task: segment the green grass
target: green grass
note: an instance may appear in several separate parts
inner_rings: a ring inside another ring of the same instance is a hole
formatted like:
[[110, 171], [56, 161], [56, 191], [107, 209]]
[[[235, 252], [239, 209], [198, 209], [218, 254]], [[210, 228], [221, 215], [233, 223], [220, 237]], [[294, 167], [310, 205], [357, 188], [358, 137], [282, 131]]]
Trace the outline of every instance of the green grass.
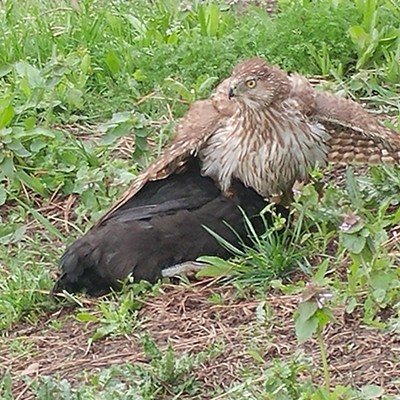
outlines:
[[[400, 8], [394, 0], [354, 0], [279, 1], [280, 14], [271, 19], [264, 10], [252, 6], [243, 13], [221, 2], [193, 2], [190, 8], [178, 0], [132, 1], [7, 1], [0, 4], [0, 259], [0, 344], [10, 343], [10, 352], [16, 357], [30, 353], [30, 343], [7, 338], [21, 324], [39, 326], [48, 318], [42, 329], [61, 332], [66, 320], [48, 317], [61, 307], [48, 299], [56, 265], [65, 245], [81, 235], [150, 160], [154, 159], [173, 132], [175, 122], [195, 99], [207, 97], [215, 84], [229, 74], [236, 61], [259, 54], [289, 71], [298, 71], [307, 76], [324, 75], [328, 89], [361, 98], [392, 117], [388, 124], [400, 128], [399, 84], [400, 80]], [[232, 261], [210, 260], [212, 265], [204, 274], [226, 276], [225, 281], [235, 286], [235, 297], [259, 301], [261, 314], [266, 291], [273, 290], [285, 295], [301, 294], [309, 281], [314, 289], [309, 310], [299, 309], [296, 318], [297, 335], [306, 341], [312, 337], [324, 340], [322, 326], [334, 323], [329, 312], [341, 306], [350, 315], [361, 315], [364, 324], [388, 330], [398, 328], [400, 248], [393, 238], [400, 221], [399, 203], [400, 175], [399, 168], [372, 167], [365, 177], [356, 177], [348, 170], [344, 188], [331, 183], [320, 200], [313, 184], [304, 188], [295, 205], [296, 224], [277, 238], [278, 225], [256, 240], [254, 248], [236, 253]], [[25, 378], [38, 399], [106, 398], [245, 398], [301, 399], [379, 398], [380, 388], [332, 385], [330, 390], [310, 379], [300, 379], [304, 371], [312, 371], [309, 360], [295, 354], [290, 360], [277, 357], [267, 364], [248, 342], [246, 350], [254, 356], [254, 366], [239, 371], [227, 392], [218, 387], [204, 389], [191, 375], [203, 363], [215, 360], [222, 348], [210, 346], [204, 353], [176, 352], [169, 348], [163, 353], [151, 337], [140, 338], [147, 360], [144, 364], [107, 367], [78, 384], [54, 377]], [[68, 312], [85, 326], [94, 326], [88, 345], [118, 338], [136, 336], [146, 319], [139, 313], [148, 296], [163, 289], [127, 284], [123, 293], [91, 304], [80, 297], [68, 298], [63, 304], [75, 304]], [[0, 373], [0, 392], [3, 399], [12, 399], [11, 388], [14, 377]], [[63, 212], [71, 195], [75, 197], [74, 214], [67, 221]], [[320, 311], [314, 308], [324, 291], [335, 294]], [[132, 151], [123, 155], [118, 149], [123, 139], [133, 138]], [[230, 304], [223, 295], [216, 293], [209, 304]], [[8, 367], [0, 363], [0, 371], [6, 371]], [[387, 318], [381, 317], [384, 310], [391, 315]]]

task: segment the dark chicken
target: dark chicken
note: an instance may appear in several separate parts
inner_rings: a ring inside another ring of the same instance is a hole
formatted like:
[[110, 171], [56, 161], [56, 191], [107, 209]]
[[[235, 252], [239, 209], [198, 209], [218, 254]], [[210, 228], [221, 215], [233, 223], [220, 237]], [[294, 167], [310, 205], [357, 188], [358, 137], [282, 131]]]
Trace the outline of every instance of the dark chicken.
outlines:
[[[155, 281], [165, 274], [184, 272], [191, 262], [203, 255], [213, 255], [227, 258], [231, 255], [204, 227], [204, 225], [236, 246], [250, 245], [251, 239], [243, 219], [243, 215], [239, 207], [249, 216], [257, 233], [261, 234], [265, 228], [265, 224], [258, 214], [267, 204], [253, 189], [245, 188], [238, 180], [232, 184], [235, 192], [234, 197], [228, 198], [222, 195], [211, 179], [200, 175], [197, 159], [193, 159], [182, 173], [173, 174], [162, 180], [147, 183], [137, 194], [70, 246], [62, 257], [60, 265], [62, 274], [54, 287], [53, 292], [64, 290], [71, 292], [86, 291], [89, 295], [98, 296], [107, 293], [111, 288], [119, 288], [119, 280], [125, 279], [131, 272], [135, 280]], [[278, 206], [280, 214], [287, 215], [287, 209]], [[268, 213], [266, 223], [270, 221]]]

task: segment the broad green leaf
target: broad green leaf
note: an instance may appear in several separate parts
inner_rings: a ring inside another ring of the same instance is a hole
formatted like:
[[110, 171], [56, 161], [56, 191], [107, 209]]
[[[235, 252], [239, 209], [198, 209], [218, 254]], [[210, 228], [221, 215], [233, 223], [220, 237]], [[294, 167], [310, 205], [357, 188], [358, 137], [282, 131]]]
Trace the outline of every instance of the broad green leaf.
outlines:
[[126, 17], [132, 26], [141, 37], [143, 37], [146, 35], [147, 31], [147, 29], [146, 24], [143, 23], [137, 18], [131, 14], [128, 14]]
[[250, 349], [249, 351], [248, 349], [248, 354], [256, 361], [262, 364], [265, 364], [265, 361], [259, 352], [260, 351], [258, 351], [254, 349]]
[[30, 145], [30, 150], [34, 153], [36, 153], [47, 146], [47, 142], [41, 138], [37, 138], [33, 140]]
[[363, 20], [363, 24], [367, 31], [371, 31], [375, 26], [376, 24], [376, 20], [378, 5], [378, 0], [365, 0], [364, 6], [363, 9], [364, 16]]
[[0, 164], [0, 169], [9, 179], [13, 179], [15, 171], [14, 170], [14, 165], [13, 158], [9, 156], [6, 156]]
[[357, 305], [357, 301], [355, 297], [351, 298], [347, 306], [346, 307], [346, 313], [351, 314], [353, 312]]
[[78, 164], [78, 158], [76, 152], [75, 152], [71, 150], [66, 150], [62, 152], [61, 156], [62, 160], [65, 164], [74, 166], [74, 168], [76, 167], [75, 164]]
[[219, 6], [215, 4], [211, 3], [207, 5], [207, 32], [208, 36], [217, 36], [218, 32], [219, 21], [220, 13]]
[[137, 156], [139, 156], [144, 153], [147, 148], [148, 142], [147, 144], [147, 139], [139, 136], [138, 135], [135, 139], [135, 145], [134, 158]]
[[114, 113], [111, 120], [106, 123], [105, 125], [107, 126], [107, 125], [112, 127], [117, 125], [123, 122], [126, 122], [130, 120], [132, 116], [132, 113], [128, 111], [126, 111], [124, 112]]
[[353, 225], [346, 229], [345, 233], [348, 235], [354, 235], [355, 233], [359, 233], [359, 235], [364, 236], [359, 232], [363, 230], [365, 225], [363, 220], [360, 219]]
[[32, 154], [23, 146], [23, 144], [17, 140], [14, 140], [6, 146], [18, 156], [23, 157], [28, 157]]
[[321, 308], [323, 309], [318, 309], [315, 314], [317, 319], [318, 319], [318, 325], [321, 327], [325, 326], [328, 322], [336, 320], [332, 312], [329, 308], [325, 307]]
[[35, 127], [36, 123], [36, 118], [34, 117], [29, 117], [24, 120], [24, 127], [26, 131], [30, 131], [31, 130]]
[[231, 275], [232, 269], [232, 267], [221, 268], [213, 265], [210, 265], [201, 270], [196, 273], [196, 277], [214, 277], [227, 276]]
[[26, 225], [23, 225], [15, 230], [15, 231], [8, 234], [4, 236], [0, 237], [0, 244], [4, 244], [2, 245], [8, 244], [15, 243], [21, 240], [23, 237], [26, 231]]
[[13, 130], [13, 135], [15, 139], [20, 139], [21, 141], [25, 141], [30, 139], [34, 139], [39, 137], [42, 136], [51, 138], [55, 138], [55, 133], [51, 131], [41, 127], [38, 127], [30, 130], [26, 130], [21, 127], [14, 127]]
[[371, 286], [375, 289], [380, 289], [387, 290], [395, 279], [396, 275], [391, 273], [390, 274], [390, 270], [386, 272], [380, 271], [373, 271], [370, 276], [371, 284]]
[[[371, 236], [371, 233], [369, 229], [365, 228], [361, 229], [363, 230], [360, 230], [358, 234], [361, 236], [365, 237], [366, 238]], [[349, 231], [345, 232], [347, 233], [351, 233], [350, 229]]]
[[375, 399], [381, 397], [384, 393], [384, 389], [377, 385], [366, 385], [361, 388], [361, 391], [364, 399]]
[[320, 282], [324, 279], [328, 269], [329, 265], [329, 259], [325, 259], [321, 264], [318, 269], [316, 273], [314, 274], [314, 278], [313, 278], [316, 282]]
[[375, 299], [378, 303], [383, 303], [385, 299], [386, 295], [386, 291], [383, 289], [377, 289], [373, 291], [373, 295]]
[[207, 24], [205, 12], [205, 5], [200, 5], [198, 8], [197, 17], [199, 22], [201, 34], [204, 36], [207, 36]]
[[107, 52], [107, 53], [105, 61], [109, 69], [114, 75], [118, 74], [121, 68], [121, 62], [119, 56], [114, 50], [111, 50]]
[[174, 31], [174, 32], [167, 37], [167, 41], [165, 41], [169, 44], [176, 44], [178, 41], [178, 36], [177, 32]]
[[0, 78], [3, 77], [12, 71], [12, 65], [6, 64], [1, 66], [0, 67]]
[[299, 304], [298, 311], [299, 315], [298, 318], [303, 320], [307, 320], [314, 316], [316, 312], [318, 309], [318, 307], [315, 301], [306, 301]]
[[109, 325], [102, 326], [97, 329], [94, 333], [90, 339], [93, 343], [94, 342], [103, 338], [118, 330], [118, 326], [115, 324], [107, 324]]
[[37, 127], [32, 130], [32, 131], [26, 133], [32, 136], [31, 137], [43, 136], [51, 138], [55, 138], [56, 134], [52, 131], [43, 127]]
[[228, 261], [222, 259], [218, 257], [209, 256], [198, 257], [197, 261], [202, 262], [209, 264], [207, 265], [196, 274], [197, 277], [214, 277], [231, 275], [233, 269], [233, 265]]
[[359, 26], [352, 26], [348, 31], [353, 42], [353, 43], [357, 45], [358, 47], [359, 52], [361, 52], [364, 48], [366, 43], [369, 39], [369, 36], [365, 31], [363, 27], [358, 25]]
[[360, 254], [364, 248], [366, 244], [366, 238], [362, 236], [346, 234], [347, 233], [342, 233], [341, 236], [341, 244], [350, 252], [356, 254]]
[[3, 109], [0, 109], [0, 129], [3, 128], [7, 127], [11, 122], [12, 120], [15, 115], [15, 111], [11, 104], [9, 105]]
[[124, 136], [128, 136], [130, 133], [132, 128], [132, 124], [128, 121], [128, 122], [121, 123], [115, 127], [111, 129], [107, 130], [106, 134], [102, 137], [101, 143], [107, 145], [112, 143], [117, 139], [118, 139]]
[[136, 128], [134, 131], [136, 137], [145, 138], [147, 138], [149, 135], [149, 131], [143, 128]]
[[76, 318], [77, 320], [82, 322], [97, 321], [98, 319], [97, 317], [91, 314], [83, 312], [81, 312], [76, 314]]
[[310, 338], [316, 331], [318, 327], [318, 320], [315, 316], [311, 318], [306, 320], [300, 319], [302, 318], [297, 318], [295, 324], [296, 335], [299, 341], [299, 342], [303, 342]]
[[[29, 99], [32, 93], [32, 91], [29, 85], [28, 79], [29, 78], [25, 77], [21, 79], [20, 84], [20, 89], [27, 99]], [[28, 103], [25, 107], [33, 108], [34, 106], [33, 101], [32, 103]]]
[[24, 61], [20, 61], [15, 64], [15, 68], [17, 73], [22, 77], [26, 77], [30, 88], [35, 88], [39, 87], [44, 86], [44, 81], [42, 77], [40, 76], [40, 72], [39, 70], [28, 63]]
[[89, 54], [85, 54], [83, 58], [82, 57], [81, 66], [82, 72], [85, 74], [89, 74], [91, 66], [91, 58]]
[[69, 88], [67, 95], [68, 101], [70, 105], [79, 109], [81, 109], [82, 108], [84, 103], [83, 100], [83, 95], [82, 91], [76, 88], [71, 88], [70, 90]]
[[4, 128], [0, 130], [0, 138], [1, 142], [3, 145], [6, 144], [13, 142], [12, 141], [16, 136], [14, 126], [13, 128], [9, 127], [10, 128]]
[[142, 70], [138, 69], [133, 73], [133, 77], [136, 81], [141, 82], [143, 82], [147, 80], [147, 76]]

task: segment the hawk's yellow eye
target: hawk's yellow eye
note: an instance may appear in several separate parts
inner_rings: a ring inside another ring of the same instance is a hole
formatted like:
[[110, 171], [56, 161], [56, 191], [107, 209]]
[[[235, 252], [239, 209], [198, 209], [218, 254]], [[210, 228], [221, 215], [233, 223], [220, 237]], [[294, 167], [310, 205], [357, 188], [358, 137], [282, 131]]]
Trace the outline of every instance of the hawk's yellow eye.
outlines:
[[248, 88], [254, 88], [256, 86], [256, 82], [255, 79], [250, 79], [245, 82], [245, 83]]

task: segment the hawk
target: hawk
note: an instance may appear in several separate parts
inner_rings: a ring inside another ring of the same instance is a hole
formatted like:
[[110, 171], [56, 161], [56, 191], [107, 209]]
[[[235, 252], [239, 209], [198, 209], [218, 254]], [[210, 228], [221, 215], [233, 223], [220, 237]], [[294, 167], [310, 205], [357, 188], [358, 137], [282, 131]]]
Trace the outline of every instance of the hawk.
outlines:
[[211, 177], [222, 191], [229, 196], [232, 179], [237, 179], [265, 198], [278, 195], [283, 204], [290, 202], [294, 181], [307, 179], [311, 168], [331, 162], [341, 164], [355, 162], [370, 164], [400, 162], [400, 134], [386, 127], [354, 101], [314, 89], [307, 79], [296, 73], [290, 75], [260, 58], [253, 58], [240, 63], [235, 67], [231, 76], [220, 84], [211, 98], [195, 102], [177, 126], [175, 137], [162, 155], [140, 174], [127, 191], [100, 220], [98, 224], [104, 222], [111, 214], [139, 192], [147, 182], [162, 179], [183, 168], [188, 160], [196, 156], [201, 161], [201, 175]]
[[[189, 264], [201, 255], [211, 254], [227, 256], [204, 229], [203, 225], [229, 236], [224, 221], [239, 231], [238, 236], [228, 237], [236, 243], [249, 241], [238, 205], [253, 216], [262, 210], [271, 197], [286, 205], [290, 203], [294, 181], [307, 179], [310, 169], [329, 162], [348, 163], [353, 161], [366, 163], [389, 162], [396, 163], [400, 161], [400, 135], [382, 125], [355, 102], [315, 90], [305, 78], [297, 74], [291, 75], [259, 58], [253, 58], [237, 64], [230, 77], [220, 84], [211, 98], [195, 102], [177, 126], [175, 137], [161, 156], [139, 175], [128, 190], [86, 234], [67, 249], [60, 262], [62, 274], [53, 291], [64, 289], [75, 291], [85, 288], [92, 294], [100, 294], [130, 273], [137, 279], [155, 280], [170, 270], [183, 270], [173, 267]], [[277, 211], [287, 216], [287, 210], [280, 206]], [[262, 226], [257, 224], [257, 233], [262, 232]]]

